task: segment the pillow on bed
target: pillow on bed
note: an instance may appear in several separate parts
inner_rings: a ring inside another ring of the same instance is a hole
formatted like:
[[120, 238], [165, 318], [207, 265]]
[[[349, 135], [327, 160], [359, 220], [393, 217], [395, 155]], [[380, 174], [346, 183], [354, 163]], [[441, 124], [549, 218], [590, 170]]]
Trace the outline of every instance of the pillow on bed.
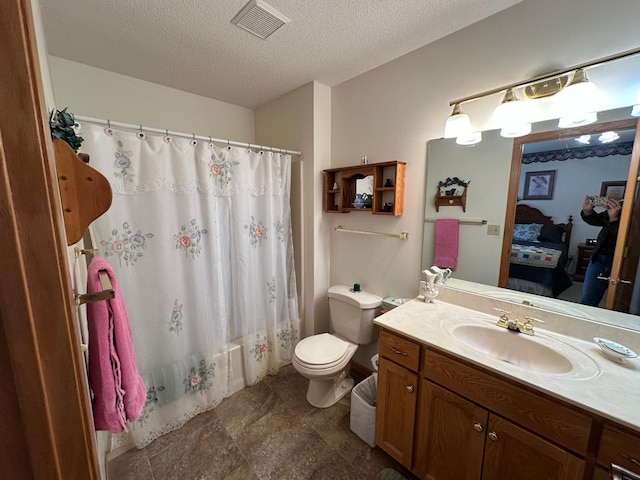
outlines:
[[522, 241], [537, 242], [543, 225], [541, 224], [514, 224], [513, 241]]
[[564, 229], [558, 225], [552, 224], [547, 224], [542, 226], [538, 239], [542, 242], [547, 242], [562, 243], [563, 239]]

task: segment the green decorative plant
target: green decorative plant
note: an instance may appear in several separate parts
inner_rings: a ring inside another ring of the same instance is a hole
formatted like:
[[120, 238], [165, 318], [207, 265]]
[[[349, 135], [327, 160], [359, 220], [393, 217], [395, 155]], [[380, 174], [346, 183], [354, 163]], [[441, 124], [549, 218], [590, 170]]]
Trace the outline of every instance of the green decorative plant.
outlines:
[[80, 146], [84, 139], [76, 134], [76, 130], [79, 126], [75, 121], [73, 115], [67, 112], [65, 107], [62, 111], [58, 110], [53, 110], [50, 116], [49, 122], [52, 138], [57, 138], [62, 140], [69, 144], [76, 154]]
[[470, 181], [466, 181], [462, 180], [457, 177], [446, 177], [448, 178], [444, 181], [440, 181], [438, 184], [439, 189], [440, 188], [454, 186], [454, 185], [458, 185], [463, 187], [467, 187], [470, 183]]

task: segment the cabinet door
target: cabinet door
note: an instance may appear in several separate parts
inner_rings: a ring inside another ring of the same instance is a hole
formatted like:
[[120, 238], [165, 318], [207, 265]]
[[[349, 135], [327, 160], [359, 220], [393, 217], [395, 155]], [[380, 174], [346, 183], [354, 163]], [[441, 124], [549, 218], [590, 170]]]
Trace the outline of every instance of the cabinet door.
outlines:
[[417, 402], [418, 375], [382, 357], [379, 362], [375, 436], [376, 444], [407, 468], [411, 468], [412, 452], [414, 433], [414, 424]]
[[421, 386], [419, 413], [419, 428], [415, 454], [414, 471], [419, 477], [431, 480], [480, 480], [481, 473], [483, 453], [488, 416], [488, 412], [463, 398], [428, 381], [423, 380]]
[[483, 480], [513, 479], [524, 480], [579, 480], [583, 478], [584, 466], [584, 461], [547, 441], [499, 417], [492, 414], [489, 420], [483, 469]]

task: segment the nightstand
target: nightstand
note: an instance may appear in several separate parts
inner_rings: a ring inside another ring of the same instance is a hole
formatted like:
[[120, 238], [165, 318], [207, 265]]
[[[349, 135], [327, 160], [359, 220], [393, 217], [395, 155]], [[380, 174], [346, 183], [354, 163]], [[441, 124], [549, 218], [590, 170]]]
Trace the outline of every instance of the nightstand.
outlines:
[[582, 282], [584, 279], [585, 272], [593, 252], [595, 245], [587, 245], [582, 243], [577, 246], [578, 252], [576, 259], [576, 269], [574, 275], [572, 276], [573, 280]]

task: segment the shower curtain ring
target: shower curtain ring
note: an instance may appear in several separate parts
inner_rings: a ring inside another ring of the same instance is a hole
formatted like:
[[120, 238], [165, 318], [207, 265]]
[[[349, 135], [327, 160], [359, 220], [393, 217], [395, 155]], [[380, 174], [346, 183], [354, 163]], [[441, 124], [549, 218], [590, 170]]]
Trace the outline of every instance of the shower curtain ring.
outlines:
[[231, 150], [230, 141], [228, 138], [227, 143], [227, 150], [229, 151]]
[[107, 119], [107, 128], [105, 129], [105, 133], [110, 136], [114, 135], [113, 134], [113, 131], [111, 127], [110, 121], [111, 120]]
[[197, 142], [198, 143], [195, 137], [195, 135], [196, 134], [192, 133], [192, 139], [190, 143], [192, 147], [193, 147], [197, 146]]
[[146, 136], [142, 129], [142, 125], [140, 124], [139, 132], [137, 134], [137, 138], [141, 140], [145, 138]]
[[163, 140], [164, 140], [164, 142], [168, 144], [171, 143], [171, 137], [169, 136], [168, 129], [165, 129], [165, 132], [166, 134]]
[[209, 149], [213, 149], [214, 145], [212, 139], [211, 135], [210, 137], [209, 135], [209, 142], [208, 147]]

